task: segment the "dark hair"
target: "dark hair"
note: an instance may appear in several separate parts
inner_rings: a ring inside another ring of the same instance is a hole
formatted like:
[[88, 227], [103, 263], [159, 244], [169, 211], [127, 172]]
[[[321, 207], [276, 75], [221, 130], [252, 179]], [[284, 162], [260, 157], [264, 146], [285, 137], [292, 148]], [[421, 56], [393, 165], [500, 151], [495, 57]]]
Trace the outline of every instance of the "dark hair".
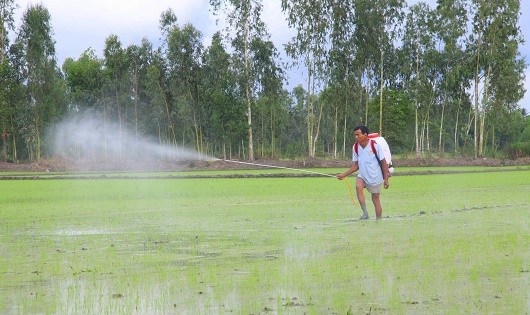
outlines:
[[359, 130], [364, 134], [369, 134], [369, 130], [367, 126], [363, 125], [359, 125], [354, 128], [354, 131]]

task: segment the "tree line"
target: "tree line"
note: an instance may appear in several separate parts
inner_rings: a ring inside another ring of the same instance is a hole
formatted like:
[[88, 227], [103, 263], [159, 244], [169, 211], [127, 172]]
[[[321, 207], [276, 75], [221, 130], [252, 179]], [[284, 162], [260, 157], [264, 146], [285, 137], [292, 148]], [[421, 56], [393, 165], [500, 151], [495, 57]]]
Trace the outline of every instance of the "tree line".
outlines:
[[[67, 58], [61, 66], [57, 62], [51, 15], [43, 4], [30, 5], [24, 12], [18, 30], [14, 26], [15, 0], [0, 0], [0, 159], [4, 161], [36, 161], [54, 154], [45, 133], [67, 117], [91, 115], [134, 134], [125, 141], [134, 141], [138, 137], [148, 137], [163, 145], [191, 148], [202, 154], [230, 159], [343, 157], [350, 156], [354, 125], [364, 124], [386, 137], [394, 152], [417, 157], [441, 155], [481, 157], [486, 156], [530, 156], [530, 121], [517, 103], [523, 98], [525, 62], [518, 49], [523, 40], [519, 27], [520, 2], [516, 0], [438, 0], [435, 9], [422, 2], [409, 7], [405, 0], [281, 0], [281, 6], [290, 27], [296, 30], [295, 36], [284, 46], [288, 61], [282, 60], [263, 20], [263, 0], [210, 0], [211, 10], [228, 25], [214, 34], [206, 46], [202, 32], [190, 23], [179, 23], [176, 13], [169, 9], [161, 13], [159, 24], [163, 43], [157, 48], [145, 37], [140, 43], [124, 47], [117, 35], [106, 37], [102, 58], [90, 47], [78, 58]], [[307, 74], [304, 82], [287, 91], [285, 87], [290, 67], [301, 67]], [[9, 31], [16, 35], [10, 44]]]

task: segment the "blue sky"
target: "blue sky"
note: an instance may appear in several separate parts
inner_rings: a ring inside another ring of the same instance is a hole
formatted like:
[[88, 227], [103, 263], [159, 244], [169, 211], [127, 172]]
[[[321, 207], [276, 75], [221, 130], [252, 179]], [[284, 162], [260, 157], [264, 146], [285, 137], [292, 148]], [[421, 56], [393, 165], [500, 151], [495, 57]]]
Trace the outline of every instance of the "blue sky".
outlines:
[[[177, 15], [179, 24], [190, 22], [202, 32], [207, 41], [216, 29], [215, 19], [209, 10], [209, 0], [55, 0], [17, 0], [19, 7], [16, 18], [17, 27], [21, 15], [28, 5], [41, 3], [48, 8], [52, 17], [52, 25], [54, 29], [54, 36], [59, 64], [62, 65], [65, 58], [70, 57], [77, 58], [89, 47], [93, 48], [98, 55], [102, 55], [105, 39], [111, 34], [117, 35], [125, 46], [132, 44], [139, 44], [142, 38], [146, 37], [156, 45], [160, 39], [159, 22], [160, 14], [170, 7]], [[288, 27], [280, 6], [281, 0], [264, 0], [264, 9], [263, 16], [273, 40], [279, 50], [295, 34]], [[524, 37], [528, 42], [520, 47], [521, 55], [526, 58], [527, 66], [530, 61], [530, 0], [521, 0], [521, 9], [520, 26]], [[526, 70], [526, 77], [525, 86], [528, 91], [520, 104], [530, 112], [530, 66]], [[304, 75], [302, 70], [291, 70], [289, 87], [304, 83]], [[437, 0], [426, 0], [429, 5], [434, 6]], [[419, 2], [418, 0], [408, 0], [409, 5]]]

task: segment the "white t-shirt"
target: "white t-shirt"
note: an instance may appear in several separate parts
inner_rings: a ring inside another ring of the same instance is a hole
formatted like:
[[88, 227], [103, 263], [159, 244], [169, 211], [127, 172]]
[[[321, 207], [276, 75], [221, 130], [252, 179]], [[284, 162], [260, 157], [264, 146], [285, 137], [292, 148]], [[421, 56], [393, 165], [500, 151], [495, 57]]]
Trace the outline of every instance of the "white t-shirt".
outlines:
[[[358, 144], [358, 157], [353, 149], [353, 153], [352, 162], [358, 162], [359, 170], [357, 177], [361, 178], [365, 181], [366, 185], [373, 186], [382, 184], [384, 180], [382, 174], [381, 168], [379, 163], [375, 156], [370, 143], [370, 139], [368, 143], [363, 149], [362, 145]], [[375, 143], [375, 148], [377, 152], [378, 159], [381, 161], [385, 158], [384, 152], [381, 146], [377, 143]]]

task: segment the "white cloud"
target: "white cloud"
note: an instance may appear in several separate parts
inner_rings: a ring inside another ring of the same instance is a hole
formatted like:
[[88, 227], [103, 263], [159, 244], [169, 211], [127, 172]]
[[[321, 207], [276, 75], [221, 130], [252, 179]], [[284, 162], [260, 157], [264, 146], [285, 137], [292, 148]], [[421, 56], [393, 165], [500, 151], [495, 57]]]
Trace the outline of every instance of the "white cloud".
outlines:
[[[208, 13], [208, 0], [159, 0], [155, 1], [137, 0], [96, 0], [82, 1], [60, 0], [48, 0], [43, 4], [49, 11], [51, 15], [58, 60], [61, 65], [66, 57], [78, 58], [89, 46], [100, 56], [104, 47], [105, 40], [109, 35], [114, 34], [118, 36], [124, 46], [141, 43], [142, 38], [146, 37], [156, 44], [160, 37], [159, 22], [161, 13], [170, 8], [174, 11], [178, 19], [178, 23], [182, 24], [187, 22], [207, 24], [209, 20]], [[17, 1], [20, 7], [17, 13], [19, 18], [29, 5], [41, 3], [40, 1], [26, 0]], [[16, 17], [17, 23], [21, 19]]]

